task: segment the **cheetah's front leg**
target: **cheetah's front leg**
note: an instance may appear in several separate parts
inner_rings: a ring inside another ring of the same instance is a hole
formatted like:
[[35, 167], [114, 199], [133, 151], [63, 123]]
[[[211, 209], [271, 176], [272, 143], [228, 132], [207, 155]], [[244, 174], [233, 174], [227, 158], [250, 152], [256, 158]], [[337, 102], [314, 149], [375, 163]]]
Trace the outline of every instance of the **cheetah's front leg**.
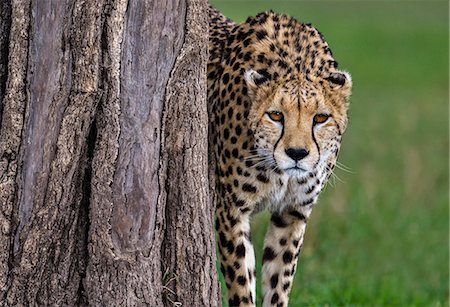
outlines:
[[263, 289], [263, 307], [269, 306], [286, 307], [288, 304], [288, 295], [293, 281], [297, 260], [303, 241], [307, 218], [304, 214], [295, 209], [290, 208], [280, 213], [272, 213], [271, 221], [266, 236], [264, 246], [262, 275]]
[[220, 205], [217, 210], [217, 215], [216, 224], [221, 264], [221, 270], [224, 276], [228, 292], [228, 301], [230, 307], [239, 306], [255, 306], [256, 283], [255, 278], [255, 259], [253, 247], [250, 238], [250, 211], [241, 212], [241, 208], [232, 205]]

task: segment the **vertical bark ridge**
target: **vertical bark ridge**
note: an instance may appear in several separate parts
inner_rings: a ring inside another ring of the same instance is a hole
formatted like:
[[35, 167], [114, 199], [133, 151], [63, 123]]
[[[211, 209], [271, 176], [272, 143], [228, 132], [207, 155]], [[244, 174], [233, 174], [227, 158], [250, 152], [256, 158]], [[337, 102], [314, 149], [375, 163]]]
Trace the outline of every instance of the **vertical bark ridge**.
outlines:
[[[143, 305], [160, 306], [162, 302], [161, 295], [162, 290], [161, 283], [162, 276], [160, 263], [154, 259], [160, 259], [160, 248], [162, 237], [164, 203], [158, 203], [158, 168], [160, 156], [161, 114], [165, 86], [180, 46], [179, 37], [183, 35], [182, 22], [177, 19], [179, 1], [167, 1], [163, 3], [135, 1], [127, 3], [123, 19], [122, 35], [115, 39], [110, 37], [105, 41], [113, 43], [108, 47], [108, 54], [113, 56], [107, 60], [114, 64], [105, 76], [119, 72], [118, 77], [112, 79], [113, 88], [107, 88], [99, 116], [99, 134], [94, 161], [93, 194], [91, 213], [90, 248], [90, 256], [86, 281], [90, 286], [88, 296], [90, 304], [111, 302], [115, 305]], [[96, 182], [108, 181], [107, 187]], [[102, 144], [113, 139], [118, 143]], [[120, 50], [119, 54], [114, 54], [114, 50]], [[114, 45], [119, 39], [121, 44]]]
[[[166, 287], [170, 289], [166, 293], [166, 306], [172, 306], [173, 302], [180, 302], [185, 306], [196, 306], [219, 305], [219, 290], [216, 273], [215, 244], [213, 232], [213, 209], [210, 203], [208, 175], [208, 120], [206, 98], [207, 28], [207, 2], [202, 0], [187, 1], [185, 38], [181, 53], [178, 56], [167, 87], [163, 125], [164, 140], [162, 161], [166, 161], [162, 168], [167, 173], [163, 176], [166, 194], [166, 225], [163, 249], [163, 267], [166, 273]], [[185, 237], [189, 237], [188, 243]], [[192, 297], [192, 293], [198, 294]]]
[[[0, 244], [4, 252], [0, 253], [0, 296], [3, 302], [10, 283], [9, 278], [11, 274], [12, 262], [12, 241], [15, 225], [14, 207], [17, 200], [18, 181], [20, 162], [19, 156], [24, 124], [24, 116], [27, 99], [27, 93], [26, 89], [27, 81], [29, 35], [30, 11], [30, 1], [18, 1], [10, 6], [11, 22], [9, 37], [8, 52], [15, 55], [8, 57], [7, 72], [3, 75], [8, 77], [5, 87], [5, 91], [1, 101], [3, 108], [0, 135], [0, 202], [1, 206], [0, 219]], [[7, 1], [1, 16], [5, 22], [9, 16], [2, 15], [7, 13]]]
[[[98, 74], [99, 65], [98, 40], [103, 4], [87, 5], [81, 1], [75, 2], [72, 8], [67, 2], [55, 1], [36, 1], [31, 3], [33, 16], [29, 33], [30, 37], [28, 72], [26, 88], [23, 92], [28, 94], [24, 128], [27, 134], [23, 136], [19, 160], [24, 161], [20, 185], [20, 189], [16, 194], [19, 200], [17, 217], [20, 223], [15, 242], [14, 269], [10, 275], [10, 285], [7, 292], [5, 303], [9, 305], [45, 304], [72, 305], [76, 302], [80, 278], [78, 263], [80, 255], [79, 244], [79, 224], [80, 204], [83, 198], [82, 185], [86, 163], [87, 140], [99, 99]], [[65, 41], [70, 42], [66, 47]]]

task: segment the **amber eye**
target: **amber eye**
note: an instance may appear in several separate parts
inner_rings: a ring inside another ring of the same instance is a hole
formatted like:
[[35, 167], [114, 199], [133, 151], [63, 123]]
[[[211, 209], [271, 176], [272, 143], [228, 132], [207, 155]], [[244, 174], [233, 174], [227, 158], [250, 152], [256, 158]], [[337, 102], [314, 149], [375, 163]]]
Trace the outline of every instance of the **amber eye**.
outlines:
[[280, 112], [276, 111], [272, 111], [267, 113], [271, 120], [279, 122], [283, 120], [283, 114]]
[[323, 123], [331, 116], [327, 114], [318, 114], [316, 115], [315, 115], [313, 120], [314, 122], [314, 124], [318, 124]]

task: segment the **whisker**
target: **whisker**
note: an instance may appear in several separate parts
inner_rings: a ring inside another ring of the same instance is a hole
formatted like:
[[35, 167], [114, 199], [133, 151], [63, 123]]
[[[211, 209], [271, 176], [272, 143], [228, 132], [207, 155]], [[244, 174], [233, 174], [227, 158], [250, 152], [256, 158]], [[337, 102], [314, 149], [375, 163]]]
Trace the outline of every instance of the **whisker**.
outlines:
[[265, 160], [264, 160], [257, 162], [257, 163], [252, 165], [251, 168], [253, 168], [263, 165], [268, 161]]
[[339, 176], [334, 173], [336, 172], [332, 172], [332, 176], [334, 179], [335, 181], [336, 179], [342, 183], [344, 183], [344, 182]]
[[253, 156], [249, 156], [243, 157], [243, 160], [248, 161], [246, 160], [257, 159], [262, 159], [266, 158], [259, 155], [255, 155]]
[[355, 172], [354, 172], [348, 167], [338, 161], [336, 161], [336, 167], [343, 171], [353, 174], [355, 174]]

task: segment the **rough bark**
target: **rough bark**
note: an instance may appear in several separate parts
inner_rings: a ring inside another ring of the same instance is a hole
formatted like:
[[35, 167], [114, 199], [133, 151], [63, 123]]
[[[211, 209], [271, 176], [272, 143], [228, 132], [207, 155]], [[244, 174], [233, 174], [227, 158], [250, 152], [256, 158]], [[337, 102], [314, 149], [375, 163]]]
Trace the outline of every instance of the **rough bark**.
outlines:
[[215, 253], [213, 231], [213, 211], [208, 192], [206, 87], [207, 35], [206, 2], [201, 0], [145, 1], [109, 0], [98, 1], [66, 0], [17, 0], [0, 3], [0, 241], [0, 300], [6, 305], [170, 305], [179, 301], [185, 306], [219, 305], [219, 292], [215, 267]]

